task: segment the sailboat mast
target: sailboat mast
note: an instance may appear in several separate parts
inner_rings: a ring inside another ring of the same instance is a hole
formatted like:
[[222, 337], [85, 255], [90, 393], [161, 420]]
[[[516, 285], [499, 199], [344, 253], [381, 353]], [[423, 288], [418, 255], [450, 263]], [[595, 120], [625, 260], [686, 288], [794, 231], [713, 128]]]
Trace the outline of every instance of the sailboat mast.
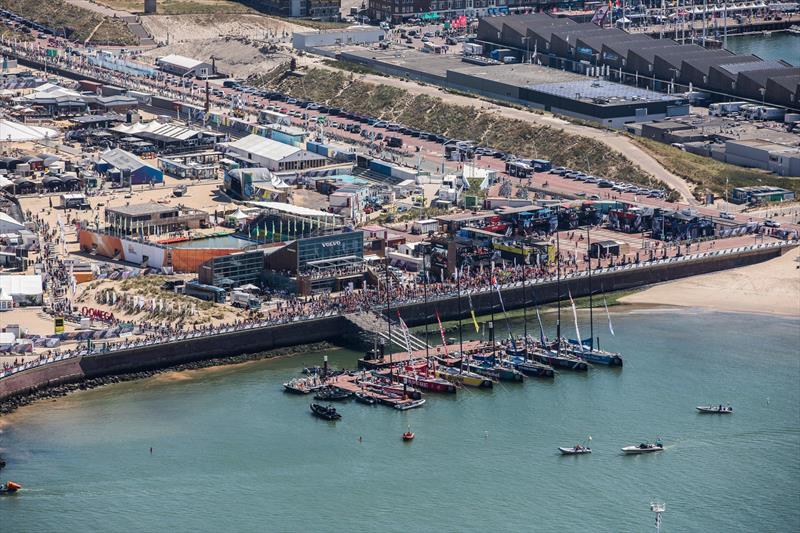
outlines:
[[527, 340], [528, 336], [527, 323], [527, 308], [526, 285], [526, 276], [527, 258], [525, 250], [524, 232], [523, 234], [522, 247], [522, 288], [523, 310], [523, 320], [524, 328], [523, 347], [525, 352], [527, 355]]
[[390, 382], [393, 377], [392, 343], [391, 324], [390, 291], [390, 285], [388, 265], [388, 254], [385, 258], [385, 282], [387, 319], [388, 329], [388, 337], [387, 347], [389, 355], [390, 369]]
[[[588, 251], [587, 255], [588, 259], [588, 270], [589, 274], [588, 278], [589, 288], [589, 300], [590, 322], [590, 350], [593, 350], [594, 343], [593, 324], [593, 298], [592, 275], [590, 228], [587, 224], [587, 241]], [[578, 339], [582, 345], [583, 340]]]
[[426, 361], [430, 359], [429, 348], [429, 338], [428, 323], [430, 316], [430, 311], [428, 303], [427, 291], [428, 275], [426, 266], [427, 258], [426, 254], [423, 252], [423, 291], [424, 295], [425, 323], [425, 339]]
[[561, 303], [560, 280], [560, 238], [558, 230], [558, 215], [559, 211], [557, 207], [556, 212], [556, 218], [557, 222], [556, 229], [557, 253], [556, 255], [557, 271], [557, 322], [556, 326], [557, 334], [557, 352], [560, 357], [561, 335]]
[[461, 352], [462, 360], [463, 362], [463, 344], [462, 321], [462, 312], [461, 299], [460, 282], [461, 274], [459, 270], [459, 262], [456, 258], [456, 270], [457, 292], [458, 316], [459, 344], [459, 351]]

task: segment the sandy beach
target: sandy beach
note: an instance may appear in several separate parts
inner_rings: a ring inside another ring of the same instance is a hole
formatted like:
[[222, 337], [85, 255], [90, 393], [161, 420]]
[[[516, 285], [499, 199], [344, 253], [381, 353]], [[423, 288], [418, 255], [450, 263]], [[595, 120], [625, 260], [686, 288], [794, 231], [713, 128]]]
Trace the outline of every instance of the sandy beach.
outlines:
[[628, 304], [654, 304], [715, 309], [715, 310], [800, 317], [800, 266], [800, 248], [795, 248], [781, 257], [762, 263], [725, 271], [687, 278], [653, 286], [642, 291], [621, 298], [620, 302]]

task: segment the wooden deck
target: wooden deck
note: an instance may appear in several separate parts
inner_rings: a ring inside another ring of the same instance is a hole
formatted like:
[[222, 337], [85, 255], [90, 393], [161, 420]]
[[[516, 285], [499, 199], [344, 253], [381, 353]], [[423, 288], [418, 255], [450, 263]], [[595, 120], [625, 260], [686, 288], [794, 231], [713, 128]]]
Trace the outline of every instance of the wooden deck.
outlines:
[[[398, 352], [380, 359], [370, 359], [362, 358], [358, 360], [358, 369], [383, 369], [398, 363], [423, 359], [426, 357], [426, 350], [422, 349], [410, 352]], [[446, 351], [442, 345], [432, 347], [427, 351], [431, 356], [435, 356], [453, 363], [457, 363], [458, 357], [453, 356], [459, 353], [459, 345], [455, 345], [448, 345]], [[483, 341], [477, 340], [473, 340], [464, 342], [463, 347], [465, 353], [476, 350], [482, 345]]]

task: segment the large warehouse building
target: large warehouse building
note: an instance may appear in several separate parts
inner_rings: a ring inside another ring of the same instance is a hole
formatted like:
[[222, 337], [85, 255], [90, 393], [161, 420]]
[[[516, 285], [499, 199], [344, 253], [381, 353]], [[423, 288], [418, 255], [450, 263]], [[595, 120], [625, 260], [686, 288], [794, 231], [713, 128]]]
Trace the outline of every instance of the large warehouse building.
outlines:
[[757, 101], [794, 109], [800, 109], [800, 72], [787, 61], [764, 60], [754, 55], [738, 55], [726, 50], [713, 50], [690, 44], [681, 44], [670, 39], [657, 39], [642, 35], [633, 35], [616, 28], [602, 29], [591, 23], [577, 23], [568, 19], [551, 17], [545, 14], [534, 14], [480, 19], [476, 41], [482, 45], [486, 54], [499, 49], [504, 50], [503, 57], [511, 55], [522, 61], [530, 60], [553, 67], [581, 73], [599, 66], [612, 68], [611, 76], [619, 76], [623, 79], [663, 90], [675, 83]]
[[626, 123], [657, 120], [689, 113], [688, 105], [679, 97], [532, 64], [489, 64], [477, 65], [466, 62], [455, 56], [450, 57], [427, 54], [414, 50], [397, 51], [393, 49], [382, 51], [351, 48], [339, 52], [342, 59], [367, 65], [379, 71], [482, 95], [599, 123], [614, 128], [622, 128]]

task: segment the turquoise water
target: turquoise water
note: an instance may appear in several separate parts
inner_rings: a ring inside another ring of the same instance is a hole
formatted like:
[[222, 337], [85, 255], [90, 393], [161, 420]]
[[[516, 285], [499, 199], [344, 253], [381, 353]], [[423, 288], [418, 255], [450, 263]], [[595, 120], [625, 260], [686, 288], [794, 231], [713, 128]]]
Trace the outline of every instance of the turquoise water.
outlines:
[[[429, 395], [425, 407], [404, 413], [352, 403], [340, 405], [343, 419], [335, 424], [314, 419], [308, 412], [309, 398], [283, 394], [280, 385], [304, 364], [318, 363], [322, 353], [202, 372], [115, 385], [24, 408], [7, 420], [0, 439], [0, 451], [9, 462], [1, 477], [22, 482], [27, 490], [13, 497], [0, 497], [0, 530], [46, 532], [87, 530], [118, 531], [578, 531], [609, 532], [653, 530], [650, 500], [667, 502], [662, 532], [797, 531], [800, 527], [800, 320], [696, 311], [642, 311], [614, 313], [615, 338], [599, 327], [603, 344], [626, 354], [625, 369], [593, 368], [588, 374], [560, 373], [553, 382], [530, 380], [521, 385], [502, 384], [489, 391], [462, 390], [455, 396]], [[658, 455], [620, 456], [620, 447], [661, 436], [667, 449]], [[592, 435], [592, 456], [562, 458], [555, 448], [584, 440]], [[728, 401], [736, 408], [732, 416], [696, 415], [695, 404]], [[356, 353], [339, 350], [328, 352], [335, 366], [354, 366]], [[409, 423], [418, 437], [408, 445], [399, 438]]]
[[176, 248], [198, 248], [207, 249], [214, 248], [227, 249], [244, 248], [256, 244], [252, 241], [231, 235], [213, 237], [177, 242], [170, 245]]
[[787, 32], [773, 32], [767, 36], [761, 34], [728, 36], [728, 49], [739, 54], [753, 54], [765, 60], [783, 60], [795, 66], [800, 66], [800, 35]]

